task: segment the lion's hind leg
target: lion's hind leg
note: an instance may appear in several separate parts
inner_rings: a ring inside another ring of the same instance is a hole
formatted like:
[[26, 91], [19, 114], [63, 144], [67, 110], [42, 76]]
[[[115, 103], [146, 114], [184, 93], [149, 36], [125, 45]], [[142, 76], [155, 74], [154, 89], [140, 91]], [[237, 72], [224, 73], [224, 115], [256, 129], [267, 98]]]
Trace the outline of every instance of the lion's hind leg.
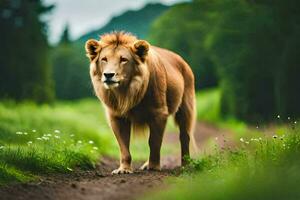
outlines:
[[191, 158], [190, 157], [190, 143], [194, 144], [194, 137], [193, 137], [195, 118], [195, 102], [194, 93], [189, 94], [191, 95], [184, 95], [183, 100], [178, 110], [175, 114], [175, 121], [178, 126], [179, 126], [180, 134], [181, 154], [181, 165], [183, 165], [187, 164], [187, 159]]

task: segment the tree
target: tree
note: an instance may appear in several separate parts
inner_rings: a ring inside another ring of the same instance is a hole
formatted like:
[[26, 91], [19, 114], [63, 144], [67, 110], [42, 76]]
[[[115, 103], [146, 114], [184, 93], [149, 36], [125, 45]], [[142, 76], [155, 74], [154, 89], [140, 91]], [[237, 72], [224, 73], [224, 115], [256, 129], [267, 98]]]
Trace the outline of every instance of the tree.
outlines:
[[50, 11], [54, 7], [50, 6], [47, 7], [42, 4], [40, 0], [29, 1], [21, 0], [16, 1], [2, 0], [0, 3], [0, 25], [1, 29], [0, 34], [1, 45], [0, 54], [0, 72], [1, 76], [0, 83], [0, 98], [12, 98], [17, 100], [30, 99], [39, 102], [51, 101], [53, 98], [53, 83], [51, 77], [51, 67], [49, 62], [47, 38], [47, 25], [41, 19], [41, 15]]
[[52, 50], [51, 59], [53, 67], [53, 77], [55, 81], [55, 91], [57, 99], [64, 99], [66, 100], [83, 98], [92, 96], [92, 90], [88, 67], [89, 65], [87, 57], [85, 55], [84, 47], [70, 42], [69, 35], [69, 28], [67, 24], [61, 36], [60, 43]]
[[279, 114], [283, 117], [300, 117], [300, 86], [299, 81], [300, 67], [299, 63], [300, 59], [300, 2], [296, 0], [281, 1], [259, 0], [255, 1], [245, 0], [195, 0], [191, 2], [174, 6], [154, 23], [151, 35], [151, 40], [176, 51], [190, 62], [199, 84], [204, 78], [209, 76], [208, 66], [212, 66], [219, 79], [219, 85], [222, 91], [221, 104], [222, 113], [226, 116], [233, 116], [253, 122], [271, 120]]
[[70, 25], [66, 24], [64, 29], [60, 40], [60, 44], [69, 44], [71, 43], [69, 31], [69, 26]]

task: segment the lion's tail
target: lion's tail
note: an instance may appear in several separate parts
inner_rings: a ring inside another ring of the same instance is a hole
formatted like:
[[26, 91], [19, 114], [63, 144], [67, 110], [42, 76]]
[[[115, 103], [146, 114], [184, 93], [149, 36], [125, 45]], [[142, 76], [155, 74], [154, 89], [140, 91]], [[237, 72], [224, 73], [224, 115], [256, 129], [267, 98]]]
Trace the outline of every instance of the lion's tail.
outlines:
[[131, 125], [131, 131], [133, 134], [131, 135], [139, 137], [144, 137], [148, 135], [149, 133], [149, 129], [147, 125], [148, 124], [141, 124], [133, 122]]
[[192, 119], [190, 131], [190, 140], [191, 146], [190, 150], [192, 155], [198, 155], [199, 151], [199, 149], [195, 139], [195, 135], [196, 119], [197, 115], [196, 106], [196, 100], [194, 100], [194, 106], [193, 110]]

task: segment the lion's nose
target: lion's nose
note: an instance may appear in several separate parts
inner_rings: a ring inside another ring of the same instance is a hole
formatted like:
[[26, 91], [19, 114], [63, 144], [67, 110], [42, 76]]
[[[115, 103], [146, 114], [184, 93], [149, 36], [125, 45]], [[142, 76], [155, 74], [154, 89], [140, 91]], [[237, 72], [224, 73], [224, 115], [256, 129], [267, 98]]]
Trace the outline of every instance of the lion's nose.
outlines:
[[104, 73], [104, 75], [106, 79], [110, 79], [115, 76], [115, 73]]

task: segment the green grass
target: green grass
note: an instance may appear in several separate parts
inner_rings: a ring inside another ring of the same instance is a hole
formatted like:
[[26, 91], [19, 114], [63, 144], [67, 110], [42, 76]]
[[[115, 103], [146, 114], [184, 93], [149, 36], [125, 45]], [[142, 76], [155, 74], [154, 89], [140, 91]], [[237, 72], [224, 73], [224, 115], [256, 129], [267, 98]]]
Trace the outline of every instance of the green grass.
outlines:
[[178, 179], [172, 181], [172, 187], [148, 199], [203, 199], [208, 200], [212, 199], [225, 200], [239, 199], [248, 200], [256, 199], [260, 200], [275, 199], [287, 199], [292, 200], [300, 199], [300, 192], [299, 188], [300, 176], [300, 131], [298, 126], [297, 130], [290, 130], [288, 134], [282, 137], [275, 137], [255, 138], [242, 142], [238, 148], [234, 149], [217, 149], [213, 155], [204, 155], [200, 158], [191, 162], [190, 166], [184, 169], [184, 174]]
[[[69, 102], [57, 102], [53, 105], [38, 105], [28, 102], [18, 104], [10, 101], [0, 102], [0, 185], [15, 182], [26, 182], [34, 179], [38, 176], [53, 173], [70, 173], [77, 168], [84, 169], [93, 167], [101, 155], [108, 155], [118, 158], [119, 154], [118, 146], [112, 132], [107, 123], [103, 109], [99, 101], [95, 99], [86, 99], [84, 100]], [[220, 92], [217, 88], [210, 90], [204, 90], [197, 94], [197, 108], [198, 120], [209, 122], [221, 128], [233, 130], [235, 134], [235, 139], [242, 137], [245, 139], [257, 135], [262, 135], [261, 131], [249, 130], [248, 126], [244, 123], [235, 119], [224, 119], [220, 114]], [[133, 135], [131, 145], [131, 149], [133, 160], [146, 160], [149, 154], [148, 143], [147, 138]], [[163, 145], [162, 150], [162, 154], [178, 153], [180, 147], [169, 145]], [[168, 123], [168, 131], [174, 132], [178, 132], [173, 123]], [[274, 130], [277, 135], [283, 135], [286, 131], [285, 127]]]
[[[70, 173], [76, 168], [85, 169], [92, 168], [102, 155], [114, 156], [117, 160], [119, 156], [119, 148], [112, 132], [108, 125], [103, 108], [98, 100], [94, 99], [86, 99], [84, 100], [69, 102], [57, 102], [53, 105], [37, 105], [31, 102], [17, 103], [10, 101], [0, 102], [0, 185], [16, 182], [26, 182], [34, 179], [38, 176], [53, 173]], [[149, 153], [147, 137], [133, 135], [132, 138], [131, 149], [133, 160], [147, 160]], [[174, 151], [171, 146], [165, 145], [162, 150], [163, 155]]]
[[246, 123], [240, 120], [238, 120], [233, 117], [225, 117], [221, 115], [220, 104], [221, 97], [221, 93], [220, 89], [216, 88], [212, 89], [206, 89], [201, 91], [197, 93], [196, 97], [197, 107], [197, 118], [199, 121], [203, 121], [214, 124], [215, 125], [219, 127], [224, 129], [228, 129], [232, 130], [241, 135], [244, 135], [248, 128]]
[[[258, 137], [263, 134], [264, 134], [266, 130], [275, 129], [272, 131], [276, 134], [280, 135], [286, 132], [288, 128], [286, 124], [287, 123], [283, 123], [282, 119], [276, 117], [278, 116], [274, 116], [274, 121], [275, 125], [264, 124], [253, 124], [249, 125], [249, 124], [232, 116], [222, 116], [220, 107], [221, 99], [221, 92], [219, 88], [210, 89], [202, 90], [196, 94], [197, 106], [197, 120], [199, 121], [206, 122], [215, 126], [221, 129], [228, 130], [234, 133], [234, 138], [238, 139], [242, 137]], [[291, 120], [290, 123], [294, 123]]]
[[93, 167], [100, 155], [105, 153], [114, 146], [113, 142], [113, 137], [104, 118], [103, 110], [100, 104], [95, 100], [83, 100], [71, 103], [69, 102], [59, 102], [52, 106], [46, 105], [37, 105], [29, 102], [17, 104], [9, 101], [0, 103], [0, 184], [6, 184], [11, 182], [15, 182], [33, 180], [36, 176], [51, 173], [65, 173], [73, 171], [76, 168], [84, 169]]

